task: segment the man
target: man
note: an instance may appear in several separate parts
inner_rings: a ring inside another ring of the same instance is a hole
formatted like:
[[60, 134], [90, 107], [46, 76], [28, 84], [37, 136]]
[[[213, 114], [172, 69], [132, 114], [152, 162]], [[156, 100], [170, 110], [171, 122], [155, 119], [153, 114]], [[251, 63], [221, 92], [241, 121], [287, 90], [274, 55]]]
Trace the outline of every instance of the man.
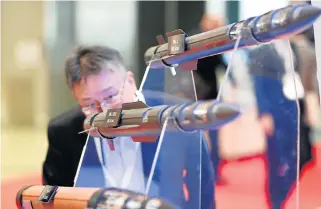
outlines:
[[[141, 192], [145, 187], [152, 165], [158, 143], [148, 143], [136, 144], [128, 137], [122, 137], [113, 139], [115, 150], [110, 150], [105, 139], [87, 139], [86, 134], [79, 134], [83, 129], [83, 123], [85, 116], [97, 112], [96, 102], [100, 102], [102, 110], [120, 106], [124, 103], [132, 102], [136, 100], [134, 96], [137, 90], [133, 73], [125, 70], [122, 58], [118, 51], [108, 47], [98, 46], [92, 46], [78, 49], [66, 62], [65, 69], [67, 83], [79, 105], [69, 111], [58, 116], [51, 120], [48, 129], [48, 135], [49, 145], [47, 155], [43, 167], [43, 183], [51, 185], [93, 187], [125, 187], [132, 190]], [[194, 184], [199, 181], [200, 172], [202, 176], [201, 189], [201, 200], [202, 208], [214, 208], [213, 196], [213, 172], [210, 165], [206, 143], [203, 143], [202, 152], [202, 161], [201, 172], [199, 166], [199, 161], [195, 161], [192, 156], [188, 157], [190, 151], [198, 149], [193, 149], [198, 140], [190, 140], [187, 136], [186, 140], [165, 140], [162, 149], [168, 153], [161, 156], [161, 163], [157, 163], [155, 172], [159, 178], [153, 178], [151, 190], [154, 186], [153, 194], [165, 199], [182, 208], [199, 208], [199, 185]], [[185, 182], [189, 192], [189, 199], [185, 200], [183, 193], [183, 186]], [[127, 173], [131, 173], [129, 180], [125, 181]], [[183, 168], [187, 171], [184, 183]], [[81, 157], [84, 146], [84, 153]], [[81, 159], [79, 170], [78, 165]]]
[[[316, 75], [317, 66], [316, 65], [316, 59], [315, 48], [314, 33], [313, 26], [303, 32], [291, 38], [291, 46], [296, 62], [295, 70], [297, 71], [300, 76], [304, 91], [304, 97], [299, 99], [300, 105], [300, 169], [307, 163], [312, 159], [311, 134], [312, 129], [318, 121], [318, 112], [320, 108], [318, 90], [318, 85]], [[301, 3], [296, 1], [291, 1], [292, 4]], [[304, 1], [303, 3], [311, 4], [311, 1]]]
[[[271, 209], [282, 208], [291, 186], [295, 181], [297, 173], [296, 164], [297, 166], [297, 147], [298, 121], [297, 119], [299, 114], [297, 110], [296, 101], [287, 97], [283, 91], [285, 85], [280, 78], [288, 73], [284, 63], [288, 63], [289, 51], [287, 41], [281, 40], [268, 45], [263, 45], [246, 51], [249, 61], [248, 66], [253, 76], [253, 81], [256, 97], [259, 115], [270, 114], [273, 121], [273, 127], [271, 134], [267, 135], [267, 146], [266, 153], [268, 169], [268, 187], [269, 191], [268, 196]], [[279, 49], [284, 49], [284, 53]]]
[[[282, 83], [277, 79], [272, 79], [267, 76], [257, 76], [264, 75], [269, 71], [277, 73], [284, 72], [284, 64], [282, 60], [279, 56], [275, 56], [277, 53], [273, 44], [272, 45], [262, 46], [258, 49], [241, 50], [240, 53], [244, 52], [249, 59], [247, 63], [249, 70], [252, 71], [254, 87], [260, 116], [259, 121], [262, 126], [267, 139], [268, 176], [269, 199], [271, 200], [270, 208], [280, 208], [287, 196], [289, 191], [295, 180], [296, 176], [296, 155], [291, 154], [291, 150], [296, 153], [297, 127], [297, 109], [295, 101], [291, 101], [282, 94]], [[307, 127], [301, 115], [300, 125], [300, 169], [305, 163], [309, 161], [311, 157], [308, 132]], [[311, 69], [303, 69], [301, 65], [296, 67], [296, 71], [299, 71], [302, 79], [302, 74], [307, 74], [309, 78], [306, 83], [312, 84], [311, 79]], [[295, 40], [292, 40], [292, 48], [294, 51], [294, 60], [303, 59], [300, 55], [295, 53], [297, 50], [293, 47], [296, 45]], [[309, 40], [313, 40], [313, 32], [311, 35], [311, 29], [304, 33]], [[282, 101], [282, 106], [286, 106], [289, 110], [290, 114], [283, 110], [278, 103]], [[205, 58], [209, 62], [212, 60], [217, 63], [217, 56]], [[316, 62], [310, 59], [304, 62], [312, 65]], [[204, 68], [210, 68], [214, 64], [209, 64], [205, 63]], [[301, 113], [304, 109], [301, 99], [300, 104]], [[306, 57], [310, 55], [306, 51], [302, 53]], [[215, 157], [211, 160], [215, 163]], [[234, 68], [231, 73], [232, 75], [235, 70]], [[213, 21], [215, 26], [217, 21]], [[229, 78], [233, 80], [233, 75]], [[284, 173], [280, 170], [286, 170]], [[309, 102], [310, 107], [312, 102]], [[288, 166], [290, 168], [284, 169]], [[300, 50], [303, 50], [301, 46]]]

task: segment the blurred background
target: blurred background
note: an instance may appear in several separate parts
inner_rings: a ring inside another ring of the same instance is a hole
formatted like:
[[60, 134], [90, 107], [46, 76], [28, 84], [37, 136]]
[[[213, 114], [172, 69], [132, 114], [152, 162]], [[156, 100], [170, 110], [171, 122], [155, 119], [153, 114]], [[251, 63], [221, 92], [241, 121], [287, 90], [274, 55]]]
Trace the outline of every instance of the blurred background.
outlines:
[[[2, 137], [1, 156], [2, 206], [7, 209], [15, 208], [13, 196], [22, 185], [41, 183], [40, 174], [47, 147], [46, 127], [50, 118], [69, 109], [75, 102], [66, 84], [63, 67], [65, 58], [76, 45], [87, 44], [104, 44], [118, 49], [122, 54], [129, 70], [135, 73], [138, 86], [146, 67], [143, 56], [146, 49], [157, 44], [155, 36], [179, 28], [187, 32], [197, 28], [204, 14], [214, 14], [222, 17], [226, 23], [230, 23], [263, 13], [289, 4], [287, 0], [269, 1], [260, 0], [226, 1], [213, 0], [209, 1], [168, 1], [164, 2], [134, 1], [23, 1], [1, 1], [1, 108], [1, 133]], [[252, 125], [239, 126], [240, 131], [233, 135], [227, 134], [230, 139], [238, 136], [241, 131], [250, 135], [243, 136], [244, 140], [237, 144], [231, 140], [221, 140], [219, 149], [223, 160], [235, 159], [246, 157], [249, 152], [253, 155], [262, 154], [265, 149], [265, 141], [259, 129], [255, 129]], [[225, 170], [227, 178], [240, 165], [233, 161]], [[249, 164], [264, 168], [260, 161], [254, 161]], [[228, 188], [223, 187], [218, 189], [218, 196], [222, 195]], [[247, 176], [251, 175], [250, 171], [240, 167]], [[264, 181], [264, 174], [257, 180]], [[239, 184], [238, 188], [247, 187]], [[317, 111], [311, 115], [318, 115]], [[236, 179], [236, 184], [241, 183]], [[238, 124], [248, 123], [244, 121]], [[222, 206], [218, 208], [229, 208]]]

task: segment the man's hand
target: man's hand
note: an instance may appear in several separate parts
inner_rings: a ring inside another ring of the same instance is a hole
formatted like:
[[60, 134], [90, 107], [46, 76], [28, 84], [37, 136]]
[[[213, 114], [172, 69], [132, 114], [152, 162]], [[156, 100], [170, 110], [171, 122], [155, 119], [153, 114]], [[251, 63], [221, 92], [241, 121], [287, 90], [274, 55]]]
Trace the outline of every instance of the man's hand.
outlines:
[[[99, 101], [95, 100], [94, 103], [96, 109], [96, 113], [104, 112], [103, 111], [103, 110]], [[83, 127], [84, 131], [79, 133], [85, 133], [87, 132], [92, 133], [96, 131], [97, 130], [90, 130], [93, 128], [88, 128], [88, 122], [86, 125], [84, 122]]]
[[[94, 103], [96, 107], [97, 113], [103, 112], [103, 110], [101, 106], [101, 103], [99, 101], [95, 100]], [[113, 151], [115, 150], [114, 142], [113, 139], [107, 139], [107, 142], [110, 150]]]

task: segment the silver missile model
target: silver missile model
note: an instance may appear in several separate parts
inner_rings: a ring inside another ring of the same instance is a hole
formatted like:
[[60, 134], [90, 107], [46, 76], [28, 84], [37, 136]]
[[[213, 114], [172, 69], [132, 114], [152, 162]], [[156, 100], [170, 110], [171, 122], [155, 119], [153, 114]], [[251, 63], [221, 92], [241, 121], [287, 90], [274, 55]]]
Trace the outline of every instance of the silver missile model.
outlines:
[[175, 67], [179, 65], [185, 70], [195, 70], [199, 58], [206, 57], [227, 52], [233, 49], [237, 40], [240, 37], [239, 48], [243, 48], [268, 42], [275, 39], [285, 38], [304, 31], [312, 25], [321, 13], [321, 9], [307, 4], [296, 4], [268, 12], [260, 16], [250, 18], [203, 33], [188, 37], [182, 30], [177, 30], [166, 34], [169, 43], [165, 43], [164, 39], [160, 36], [156, 37], [159, 45], [149, 48], [145, 53], [145, 62], [153, 69], [168, 67]]
[[153, 107], [149, 107], [144, 103], [140, 101], [136, 102], [123, 104], [121, 108], [110, 109], [106, 111], [98, 113], [86, 118], [84, 125], [85, 130], [91, 130], [90, 133], [93, 136], [101, 136], [108, 139], [120, 136], [128, 136], [132, 137], [133, 141], [140, 142], [154, 142], [158, 137], [166, 120], [167, 122], [166, 131], [173, 131], [192, 132], [198, 130], [210, 130], [217, 129], [237, 118], [240, 114], [240, 107], [235, 104], [223, 102], [219, 102], [215, 100], [210, 100], [206, 101], [199, 101], [191, 103], [187, 103], [178, 105], [162, 105]]

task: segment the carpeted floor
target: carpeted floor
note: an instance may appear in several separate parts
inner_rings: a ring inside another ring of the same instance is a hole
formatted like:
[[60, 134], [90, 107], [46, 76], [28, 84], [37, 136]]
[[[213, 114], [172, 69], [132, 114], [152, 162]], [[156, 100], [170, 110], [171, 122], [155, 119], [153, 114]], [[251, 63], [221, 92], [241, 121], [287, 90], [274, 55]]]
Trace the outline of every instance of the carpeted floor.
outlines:
[[[266, 176], [263, 157], [259, 157], [248, 160], [232, 162], [227, 163], [222, 169], [222, 175], [227, 181], [226, 185], [216, 186], [216, 191], [217, 209], [229, 209], [233, 208], [238, 209], [245, 209], [254, 208], [267, 209], [268, 205], [266, 201], [265, 184], [264, 184]], [[321, 168], [317, 168], [314, 162], [311, 162], [303, 168], [300, 179], [299, 202], [299, 209], [321, 209], [321, 183], [320, 179], [321, 175]], [[293, 189], [289, 196], [284, 209], [296, 209], [297, 201], [297, 190]]]
[[35, 173], [33, 174], [26, 175], [23, 177], [10, 179], [6, 180], [2, 180], [1, 185], [1, 208], [4, 209], [16, 209], [16, 205], [15, 201], [16, 195], [20, 188], [21, 188], [26, 185], [32, 185], [36, 184], [36, 185], [41, 183], [40, 179], [40, 174]]
[[[264, 159], [261, 157], [243, 161], [228, 162], [223, 166], [221, 171], [222, 175], [227, 181], [227, 184], [216, 186], [216, 191], [217, 209], [250, 209], [254, 208], [261, 209], [267, 209], [267, 205], [265, 200], [264, 183], [265, 176]], [[321, 169], [314, 166], [313, 162], [304, 169], [303, 170], [300, 183], [300, 209], [321, 209], [321, 200], [320, 196], [321, 192], [321, 183], [320, 179], [321, 175]], [[15, 196], [17, 191], [24, 185], [36, 184], [40, 184], [40, 174], [31, 174], [22, 178], [17, 178], [3, 181], [1, 186], [2, 190], [2, 201], [1, 205], [3, 209], [15, 209]], [[295, 190], [290, 196], [287, 202], [285, 209], [296, 209], [295, 204], [296, 206]]]

